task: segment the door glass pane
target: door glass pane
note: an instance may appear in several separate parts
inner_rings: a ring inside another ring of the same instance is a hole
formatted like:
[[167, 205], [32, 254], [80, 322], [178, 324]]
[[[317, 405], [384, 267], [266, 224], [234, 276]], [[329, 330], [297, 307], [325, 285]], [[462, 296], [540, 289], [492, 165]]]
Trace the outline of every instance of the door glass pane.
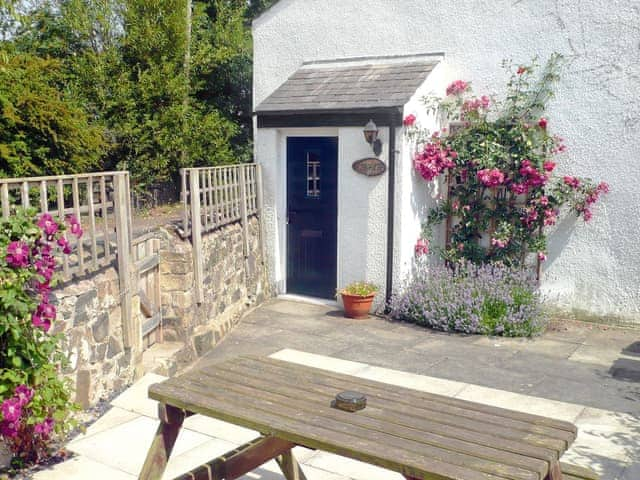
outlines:
[[307, 192], [306, 196], [309, 198], [320, 198], [320, 160], [318, 155], [311, 152], [307, 152]]

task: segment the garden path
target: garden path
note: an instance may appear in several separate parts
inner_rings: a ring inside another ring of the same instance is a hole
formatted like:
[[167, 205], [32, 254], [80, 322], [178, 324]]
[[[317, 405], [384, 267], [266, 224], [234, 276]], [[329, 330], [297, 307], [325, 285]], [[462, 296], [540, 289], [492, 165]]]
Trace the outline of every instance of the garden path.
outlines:
[[[555, 329], [534, 340], [492, 338], [443, 334], [374, 317], [364, 321], [346, 320], [337, 307], [278, 300], [273, 300], [247, 315], [225, 340], [194, 366], [213, 363], [242, 354], [269, 355], [285, 360], [409, 387], [572, 421], [580, 427], [578, 439], [564, 458], [574, 463], [592, 467], [602, 473], [603, 480], [637, 480], [640, 476], [640, 355], [637, 348], [640, 332], [574, 324]], [[147, 385], [162, 380], [160, 376], [148, 375], [113, 401], [111, 410], [68, 446], [76, 458], [36, 475], [35, 480], [80, 478], [107, 479], [133, 479], [141, 466], [156, 425], [154, 403], [146, 398]], [[186, 434], [179, 441], [167, 473], [175, 475], [252, 438], [253, 432], [196, 415], [188, 420]], [[393, 473], [321, 452], [301, 450], [298, 455], [310, 480], [379, 480], [396, 478]], [[242, 479], [273, 480], [279, 478], [276, 465], [267, 465]]]

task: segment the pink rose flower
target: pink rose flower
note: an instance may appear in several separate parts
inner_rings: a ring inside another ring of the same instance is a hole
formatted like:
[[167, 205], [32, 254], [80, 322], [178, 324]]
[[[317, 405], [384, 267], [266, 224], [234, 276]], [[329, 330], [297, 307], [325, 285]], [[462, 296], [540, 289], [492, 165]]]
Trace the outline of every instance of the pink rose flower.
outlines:
[[504, 183], [505, 177], [503, 173], [498, 169], [494, 168], [495, 169], [484, 169], [477, 172], [477, 178], [486, 186], [490, 188], [495, 187], [499, 185]]
[[528, 193], [529, 188], [526, 184], [518, 183], [512, 183], [509, 188], [515, 193], [518, 194], [524, 194]]
[[454, 95], [458, 95], [467, 91], [469, 87], [469, 83], [462, 80], [456, 80], [449, 85], [446, 90], [446, 96]]
[[426, 147], [414, 157], [414, 168], [425, 180], [430, 181], [439, 176], [444, 170], [456, 166], [453, 160], [457, 157], [457, 153], [447, 148], [442, 148], [439, 143], [431, 142], [424, 146]]
[[495, 238], [492, 238], [491, 241], [491, 245], [501, 249], [506, 247], [509, 242], [508, 240], [503, 240]]
[[548, 121], [546, 118], [542, 117], [541, 117], [538, 122], [538, 126], [542, 128], [542, 129], [546, 129], [547, 127]]
[[543, 262], [547, 260], [547, 256], [544, 252], [540, 251], [539, 251], [537, 255], [539, 261]]
[[420, 238], [416, 243], [415, 248], [415, 252], [416, 256], [421, 256], [429, 253], [429, 245], [427, 240], [425, 239]]
[[580, 181], [578, 178], [571, 176], [564, 176], [563, 179], [564, 183], [574, 189], [576, 189], [580, 187]]
[[416, 120], [416, 116], [412, 114], [410, 114], [406, 116], [403, 121], [403, 125], [406, 127], [410, 127], [414, 125]]

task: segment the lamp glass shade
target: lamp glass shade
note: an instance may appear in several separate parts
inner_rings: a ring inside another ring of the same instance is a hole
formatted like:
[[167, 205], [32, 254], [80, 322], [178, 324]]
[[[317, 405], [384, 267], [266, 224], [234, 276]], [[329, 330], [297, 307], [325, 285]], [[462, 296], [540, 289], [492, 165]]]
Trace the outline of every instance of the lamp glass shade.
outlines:
[[371, 119], [366, 125], [363, 131], [367, 143], [372, 144], [377, 140], [378, 134], [378, 129], [375, 123]]

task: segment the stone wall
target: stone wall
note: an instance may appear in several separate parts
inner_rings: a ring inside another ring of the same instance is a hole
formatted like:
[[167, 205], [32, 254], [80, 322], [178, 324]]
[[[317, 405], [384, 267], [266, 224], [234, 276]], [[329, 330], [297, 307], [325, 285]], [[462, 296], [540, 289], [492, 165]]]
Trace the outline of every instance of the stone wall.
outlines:
[[177, 235], [166, 230], [162, 231], [160, 258], [163, 321], [165, 341], [175, 341], [186, 342], [180, 360], [188, 361], [203, 355], [222, 339], [248, 308], [259, 303], [270, 293], [260, 247], [260, 225], [256, 216], [249, 218], [249, 250], [246, 259], [243, 250], [243, 230], [240, 222], [235, 222], [203, 235], [203, 263], [204, 267], [203, 302], [199, 304], [195, 303], [193, 250], [190, 242], [180, 239]]
[[[203, 235], [204, 271], [204, 301], [200, 304], [195, 303], [193, 250], [190, 241], [182, 239], [170, 230], [160, 228], [152, 234], [160, 239], [160, 276], [164, 342], [175, 342], [180, 362], [185, 363], [203, 355], [222, 339], [248, 308], [261, 302], [269, 293], [260, 245], [260, 225], [256, 216], [249, 219], [249, 251], [245, 259], [243, 248], [243, 229], [239, 221]], [[58, 312], [54, 333], [64, 333], [64, 346], [70, 362], [63, 373], [73, 381], [76, 388], [76, 400], [84, 409], [133, 382], [142, 372], [142, 353], [124, 347], [119, 280], [115, 265], [60, 286], [54, 294]], [[138, 292], [134, 291], [132, 299], [132, 312], [138, 324], [143, 323]], [[131, 285], [137, 285], [135, 270]]]
[[[134, 358], [130, 350], [123, 348], [122, 317], [120, 307], [120, 292], [118, 274], [115, 267], [111, 266], [94, 274], [64, 285], [54, 293], [58, 312], [54, 333], [64, 333], [64, 345], [68, 354], [69, 364], [64, 372], [76, 384], [76, 401], [84, 408], [94, 404], [99, 400], [120, 389], [134, 380], [139, 358]], [[135, 296], [134, 307], [138, 305], [139, 300]], [[139, 313], [139, 307], [134, 309], [134, 315]]]

